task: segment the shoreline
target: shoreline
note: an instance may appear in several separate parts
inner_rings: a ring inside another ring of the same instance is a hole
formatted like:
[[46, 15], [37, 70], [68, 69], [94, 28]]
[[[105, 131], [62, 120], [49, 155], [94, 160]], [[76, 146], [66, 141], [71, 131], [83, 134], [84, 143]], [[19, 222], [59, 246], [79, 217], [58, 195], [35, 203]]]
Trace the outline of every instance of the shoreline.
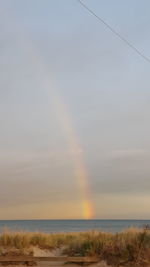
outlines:
[[19, 231], [35, 232], [40, 231], [38, 232], [51, 233], [62, 233], [81, 232], [90, 231], [94, 229], [98, 231], [112, 232], [114, 233], [122, 231], [130, 227], [139, 228], [144, 227], [144, 225], [149, 224], [150, 226], [150, 220], [127, 220], [119, 219], [117, 220], [113, 219], [109, 220], [105, 219], [94, 219], [86, 220], [82, 219], [78, 220], [79, 219], [73, 220], [65, 220], [67, 219], [61, 220], [54, 219], [52, 220], [38, 220], [34, 219], [36, 220], [0, 220], [0, 231], [1, 233], [4, 228], [16, 231], [21, 230]]

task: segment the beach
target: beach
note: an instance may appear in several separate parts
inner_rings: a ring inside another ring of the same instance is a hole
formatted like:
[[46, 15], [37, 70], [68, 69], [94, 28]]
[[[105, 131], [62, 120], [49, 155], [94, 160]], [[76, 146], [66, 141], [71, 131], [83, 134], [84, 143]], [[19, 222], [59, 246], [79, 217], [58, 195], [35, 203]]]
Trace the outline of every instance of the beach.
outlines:
[[[37, 261], [38, 266], [60, 266], [67, 263], [67, 266], [79, 266], [80, 263], [84, 262], [84, 265], [99, 266], [107, 266], [107, 265], [115, 267], [122, 266], [150, 266], [150, 232], [148, 227], [142, 228], [144, 229], [131, 228], [119, 233], [112, 233], [96, 231], [67, 233], [54, 233], [50, 234], [39, 232], [20, 232], [6, 231], [0, 234], [0, 257], [4, 260], [12, 259], [8, 261], [11, 265], [15, 256], [16, 261], [21, 258], [20, 262], [27, 262], [34, 265]], [[47, 257], [51, 257], [48, 260]]]

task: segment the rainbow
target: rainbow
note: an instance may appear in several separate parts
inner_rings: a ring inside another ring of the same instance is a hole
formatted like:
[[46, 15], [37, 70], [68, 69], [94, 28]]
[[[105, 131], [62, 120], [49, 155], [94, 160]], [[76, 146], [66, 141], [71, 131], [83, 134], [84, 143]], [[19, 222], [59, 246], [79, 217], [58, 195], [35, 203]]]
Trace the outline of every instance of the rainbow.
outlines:
[[[10, 7], [8, 15], [8, 8], [6, 14], [6, 25], [8, 25], [8, 18], [11, 19], [11, 25], [17, 29], [18, 35], [18, 44], [22, 47], [28, 58], [30, 58], [30, 64], [35, 72], [36, 75], [41, 76], [41, 82], [43, 87], [47, 89], [48, 94], [53, 101], [53, 108], [56, 114], [62, 128], [65, 133], [68, 145], [69, 151], [72, 157], [74, 169], [73, 171], [76, 178], [77, 186], [79, 190], [81, 205], [82, 215], [83, 219], [91, 219], [94, 215], [94, 211], [92, 202], [90, 198], [90, 188], [88, 180], [88, 174], [87, 169], [84, 162], [84, 154], [77, 135], [72, 125], [72, 121], [69, 113], [63, 99], [58, 93], [56, 89], [52, 84], [52, 82], [49, 77], [49, 72], [46, 68], [45, 64], [43, 63], [37, 50], [35, 46], [31, 40], [26, 34], [24, 30], [17, 21], [15, 21], [16, 17], [10, 14]], [[4, 12], [3, 17], [4, 19]]]
[[55, 99], [54, 106], [57, 112], [57, 115], [62, 127], [64, 130], [67, 138], [69, 150], [71, 154], [73, 160], [75, 177], [76, 177], [77, 185], [78, 186], [81, 200], [82, 214], [83, 218], [85, 219], [89, 219], [93, 218], [94, 215], [92, 202], [90, 198], [90, 187], [88, 181], [88, 175], [87, 170], [84, 163], [83, 156], [83, 150], [79, 142], [78, 138], [72, 125], [72, 123], [71, 119], [67, 110], [67, 108], [64, 102], [60, 96], [56, 95], [56, 91], [55, 93]]

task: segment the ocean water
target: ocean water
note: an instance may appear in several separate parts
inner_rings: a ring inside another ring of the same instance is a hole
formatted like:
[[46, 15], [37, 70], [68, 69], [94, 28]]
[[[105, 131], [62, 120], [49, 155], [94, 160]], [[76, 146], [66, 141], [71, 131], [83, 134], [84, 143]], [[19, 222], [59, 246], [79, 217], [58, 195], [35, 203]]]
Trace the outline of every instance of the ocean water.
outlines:
[[96, 230], [114, 232], [119, 232], [130, 227], [143, 227], [146, 225], [150, 225], [150, 220], [0, 220], [0, 232], [6, 229], [18, 231], [28, 231], [32, 232], [35, 231], [39, 231], [48, 233], [63, 232], [76, 232], [81, 231]]

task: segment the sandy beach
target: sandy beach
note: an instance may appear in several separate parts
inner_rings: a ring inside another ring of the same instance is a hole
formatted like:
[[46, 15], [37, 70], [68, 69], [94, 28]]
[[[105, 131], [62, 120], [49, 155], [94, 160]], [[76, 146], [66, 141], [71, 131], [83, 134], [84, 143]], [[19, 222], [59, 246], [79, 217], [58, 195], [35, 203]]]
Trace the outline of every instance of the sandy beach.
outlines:
[[[60, 249], [56, 249], [52, 251], [42, 250], [38, 248], [34, 248], [34, 256], [39, 256], [43, 257], [45, 256], [49, 257], [47, 256], [53, 256], [58, 257], [56, 256], [61, 256], [62, 250]], [[63, 266], [66, 264], [63, 262], [41, 262], [36, 264], [38, 265], [36, 266], [53, 266], [51, 267], [55, 266], [56, 267]], [[98, 267], [106, 267], [108, 266], [103, 260], [103, 262], [91, 264], [87, 266], [95, 267], [93, 266]], [[73, 264], [73, 263], [71, 264], [67, 264], [68, 267], [78, 267], [81, 265], [77, 264]]]
[[[62, 249], [55, 249], [51, 251], [47, 250], [39, 249], [41, 248], [34, 247], [33, 250], [34, 256], [37, 257], [58, 257], [62, 255]], [[50, 262], [40, 261], [42, 262], [37, 262], [36, 265], [32, 265], [32, 266], [47, 267], [47, 266], [54, 267], [64, 266], [71, 267], [78, 267], [83, 265], [71, 263], [66, 265], [66, 263], [62, 261], [58, 262]], [[102, 262], [91, 264], [87, 264], [87, 266], [94, 267], [108, 267], [108, 266], [103, 260]], [[9, 265], [7, 266], [14, 267], [22, 267], [27, 265], [19, 264], [17, 265]], [[111, 267], [110, 264], [109, 267]]]
[[[150, 233], [149, 228], [138, 229], [132, 228], [116, 234], [96, 231], [73, 233], [61, 233], [49, 234], [37, 232], [3, 232], [0, 236], [0, 255], [2, 261], [9, 261], [10, 265], [12, 261], [28, 262], [32, 264], [37, 261], [37, 266], [63, 266], [67, 263], [69, 267], [84, 265], [102, 267], [112, 266], [116, 267], [121, 266], [141, 266], [148, 267], [150, 262]], [[85, 264], [78, 264], [77, 261], [83, 263]], [[50, 259], [46, 258], [50, 256]]]

